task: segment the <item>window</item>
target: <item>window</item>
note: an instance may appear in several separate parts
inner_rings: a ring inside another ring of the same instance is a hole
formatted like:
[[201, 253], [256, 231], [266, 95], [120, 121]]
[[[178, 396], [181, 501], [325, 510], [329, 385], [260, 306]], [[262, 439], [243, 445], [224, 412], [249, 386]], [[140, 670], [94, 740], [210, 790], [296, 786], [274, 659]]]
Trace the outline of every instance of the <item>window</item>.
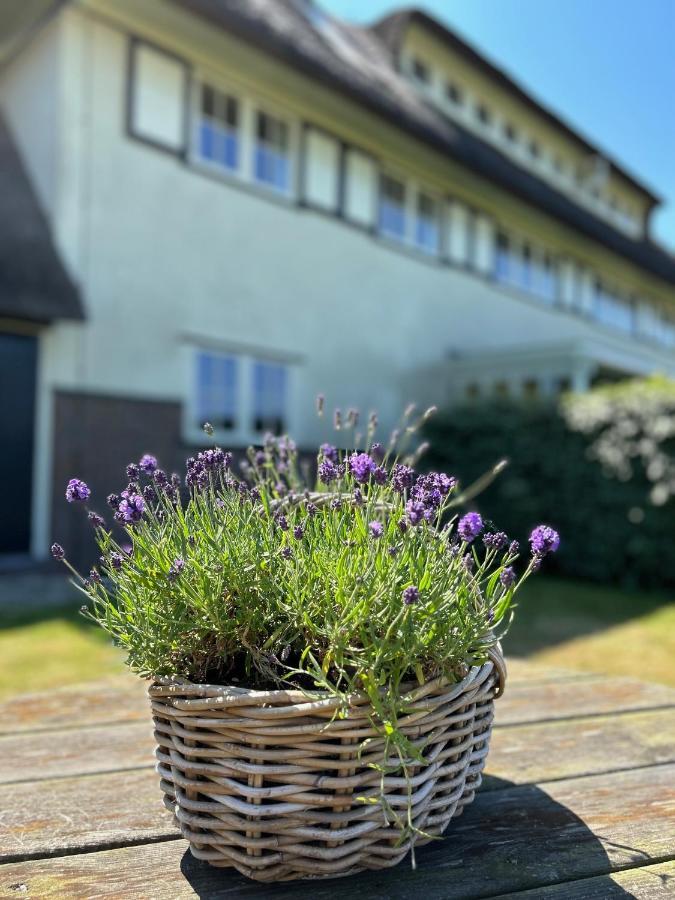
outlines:
[[256, 137], [254, 155], [254, 177], [256, 181], [281, 192], [287, 192], [290, 186], [289, 141], [289, 132], [288, 125], [279, 119], [259, 111], [256, 117]]
[[236, 99], [204, 84], [201, 88], [200, 107], [200, 116], [198, 126], [198, 153], [200, 158], [230, 171], [238, 170], [239, 164], [240, 145], [239, 126], [239, 104]]
[[439, 227], [438, 204], [433, 198], [426, 194], [419, 193], [417, 199], [417, 214], [415, 228], [415, 244], [426, 252], [434, 254], [438, 252], [439, 246]]
[[284, 431], [285, 427], [287, 404], [287, 367], [282, 363], [254, 360], [252, 366], [252, 421], [251, 426], [254, 432], [271, 432], [278, 435]]
[[599, 279], [595, 284], [593, 303], [593, 315], [599, 322], [626, 333], [632, 333], [634, 324], [634, 310], [630, 301], [619, 296], [614, 292], [608, 289]]
[[533, 159], [537, 159], [540, 154], [540, 149], [537, 141], [533, 139], [529, 141], [528, 147], [530, 154]]
[[196, 421], [191, 424], [200, 429], [205, 422], [210, 422], [216, 430], [232, 430], [238, 426], [238, 395], [239, 361], [235, 356], [203, 351], [199, 351], [196, 357], [196, 401], [194, 406]]
[[491, 121], [491, 115], [490, 111], [484, 104], [480, 104], [477, 108], [477, 114], [479, 121], [485, 125], [489, 125]]
[[494, 274], [496, 282], [510, 285], [540, 298], [552, 305], [557, 299], [558, 293], [558, 270], [555, 261], [550, 254], [524, 242], [518, 242], [502, 232], [497, 235]]
[[510, 123], [506, 123], [504, 127], [504, 133], [506, 138], [509, 142], [514, 143], [517, 141], [517, 131], [514, 125]]
[[406, 236], [405, 196], [405, 185], [400, 181], [390, 176], [382, 175], [380, 183], [379, 224], [380, 231], [383, 235], [404, 241]]
[[459, 106], [463, 101], [463, 95], [461, 90], [455, 83], [447, 82], [445, 90], [446, 98], [452, 103]]
[[430, 75], [428, 66], [418, 58], [414, 58], [412, 61], [412, 73], [416, 80], [424, 84], [429, 84], [430, 80]]

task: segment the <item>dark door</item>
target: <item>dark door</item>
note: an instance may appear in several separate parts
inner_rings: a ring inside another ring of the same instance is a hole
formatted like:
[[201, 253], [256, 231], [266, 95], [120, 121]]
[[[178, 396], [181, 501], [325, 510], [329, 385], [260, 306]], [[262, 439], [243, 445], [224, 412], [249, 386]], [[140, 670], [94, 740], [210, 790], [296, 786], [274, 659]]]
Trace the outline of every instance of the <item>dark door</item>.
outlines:
[[0, 493], [2, 508], [0, 515], [0, 554], [20, 554], [29, 552], [31, 512], [37, 342], [36, 337], [0, 332]]

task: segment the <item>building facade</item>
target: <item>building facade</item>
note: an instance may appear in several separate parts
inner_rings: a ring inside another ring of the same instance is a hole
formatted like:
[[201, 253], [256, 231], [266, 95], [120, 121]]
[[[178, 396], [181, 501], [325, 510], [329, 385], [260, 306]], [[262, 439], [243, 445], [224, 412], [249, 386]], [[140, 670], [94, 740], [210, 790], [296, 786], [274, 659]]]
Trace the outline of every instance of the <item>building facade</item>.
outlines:
[[[93, 480], [99, 509], [107, 491], [119, 487], [119, 466], [151, 449], [172, 469], [201, 441], [200, 423], [209, 419], [223, 445], [243, 448], [269, 430], [288, 430], [306, 447], [328, 435], [313, 411], [315, 394], [322, 390], [329, 407], [377, 409], [385, 432], [409, 400], [443, 404], [492, 395], [536, 397], [585, 388], [598, 379], [675, 370], [675, 259], [649, 237], [649, 219], [658, 197], [434, 19], [418, 11], [403, 11], [363, 29], [335, 20], [310, 0], [82, 0], [51, 4], [18, 31], [0, 69], [0, 107], [8, 151], [22, 175], [22, 196], [43, 222], [21, 248], [51, 247], [51, 276], [21, 293], [16, 283], [0, 289], [0, 343], [4, 380], [25, 411], [23, 448], [11, 451], [27, 463], [20, 495], [31, 497], [31, 517], [20, 546], [6, 538], [0, 552], [44, 556], [53, 536], [75, 548], [84, 540], [61, 500], [64, 482], [73, 475]], [[10, 361], [9, 346], [22, 357], [23, 372]]]

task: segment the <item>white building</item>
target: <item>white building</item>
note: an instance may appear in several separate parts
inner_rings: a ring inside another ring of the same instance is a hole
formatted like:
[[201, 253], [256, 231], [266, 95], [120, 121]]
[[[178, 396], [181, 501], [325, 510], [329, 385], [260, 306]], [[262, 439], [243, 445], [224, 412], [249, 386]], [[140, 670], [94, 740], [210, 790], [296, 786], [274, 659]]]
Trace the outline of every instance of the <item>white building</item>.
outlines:
[[3, 242], [0, 248], [0, 408], [3, 495], [32, 513], [0, 529], [0, 553], [44, 555], [53, 536], [72, 547], [80, 538], [61, 498], [65, 481], [75, 473], [97, 486], [97, 504], [119, 481], [120, 465], [149, 449], [168, 467], [175, 467], [202, 437], [198, 424], [208, 418], [225, 446], [244, 446], [269, 429], [287, 428], [307, 448], [326, 435], [314, 413], [314, 395], [323, 390], [329, 407], [377, 408], [385, 431], [409, 399], [442, 404], [486, 394], [529, 396], [588, 386], [594, 379], [660, 370], [675, 374], [675, 259], [649, 237], [649, 215], [659, 199], [644, 185], [437, 21], [418, 11], [404, 11], [364, 29], [336, 21], [310, 0], [48, 0], [3, 6], [0, 84]]

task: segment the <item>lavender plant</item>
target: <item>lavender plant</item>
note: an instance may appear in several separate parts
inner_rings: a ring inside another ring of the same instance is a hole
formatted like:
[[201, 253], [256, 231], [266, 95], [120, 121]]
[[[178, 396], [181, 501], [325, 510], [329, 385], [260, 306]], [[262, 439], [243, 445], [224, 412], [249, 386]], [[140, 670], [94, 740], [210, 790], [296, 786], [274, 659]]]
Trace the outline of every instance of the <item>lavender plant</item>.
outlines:
[[[107, 500], [123, 539], [96, 513], [88, 512], [100, 551], [99, 563], [85, 579], [72, 570], [89, 601], [84, 612], [99, 623], [126, 652], [129, 666], [141, 676], [182, 676], [198, 682], [232, 683], [258, 688], [293, 685], [309, 692], [321, 689], [342, 699], [345, 714], [351, 692], [366, 692], [373, 706], [374, 720], [402, 761], [421, 754], [396, 728], [410, 685], [439, 676], [459, 681], [472, 665], [480, 664], [509, 624], [518, 588], [560, 542], [555, 530], [543, 525], [531, 532], [531, 556], [518, 572], [519, 544], [490, 526], [473, 510], [458, 518], [455, 512], [480, 485], [462, 493], [455, 478], [439, 472], [419, 474], [403, 451], [418, 422], [411, 425], [409, 409], [402, 425], [403, 445], [394, 437], [386, 447], [374, 440], [376, 421], [372, 416], [361, 448], [346, 452], [326, 443], [318, 450], [315, 485], [310, 491], [299, 476], [296, 447], [288, 437], [267, 437], [262, 448], [249, 450], [242, 478], [232, 474], [232, 455], [215, 446], [188, 459], [184, 497], [179, 476], [168, 476], [149, 454], [127, 468], [127, 488]], [[86, 506], [91, 490], [75, 478], [68, 483], [66, 500]], [[352, 410], [347, 417], [352, 437], [359, 417]], [[54, 544], [53, 555], [68, 564], [61, 546]]]

